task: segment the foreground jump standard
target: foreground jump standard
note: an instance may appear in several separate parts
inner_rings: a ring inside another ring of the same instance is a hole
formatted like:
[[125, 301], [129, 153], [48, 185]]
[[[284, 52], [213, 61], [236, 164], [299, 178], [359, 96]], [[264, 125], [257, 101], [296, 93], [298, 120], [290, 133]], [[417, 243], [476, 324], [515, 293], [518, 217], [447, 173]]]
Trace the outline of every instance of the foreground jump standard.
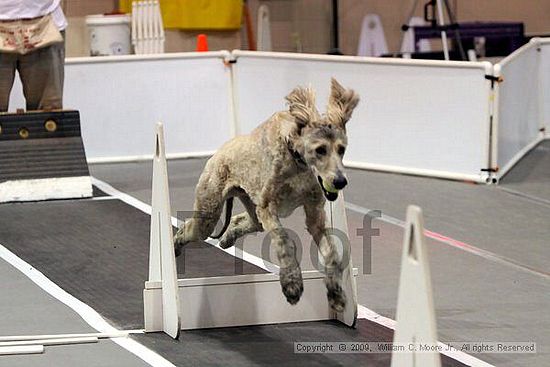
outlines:
[[417, 349], [410, 351], [409, 346], [418, 348], [420, 344], [434, 347], [438, 345], [435, 311], [433, 302], [431, 280], [427, 252], [424, 240], [424, 228], [422, 210], [419, 206], [409, 205], [407, 210], [401, 266], [401, 270], [396, 317], [397, 325], [394, 336], [394, 346], [405, 346], [407, 352], [392, 352], [391, 367], [406, 367], [410, 366], [435, 367], [441, 367], [440, 354], [436, 351], [421, 351]]
[[[295, 305], [289, 305], [281, 291], [278, 274], [273, 273], [184, 279], [176, 279], [177, 272], [173, 244], [171, 238], [171, 223], [163, 130], [162, 123], [156, 126], [155, 153], [153, 164], [153, 174], [149, 279], [145, 284], [144, 295], [144, 315], [146, 332], [164, 331], [173, 338], [177, 338], [180, 330], [221, 327], [267, 324], [336, 319], [351, 327], [355, 325], [357, 317], [357, 293], [355, 279], [358, 270], [353, 268], [351, 256], [343, 273], [342, 287], [348, 296], [348, 301], [343, 312], [339, 313], [332, 311], [327, 301], [324, 274], [318, 271], [304, 271], [302, 274], [304, 282], [304, 292], [299, 303]], [[343, 198], [341, 194], [338, 200], [327, 205], [326, 209], [333, 212], [326, 217], [333, 220], [327, 225], [348, 235]], [[349, 254], [349, 240], [342, 244]]]

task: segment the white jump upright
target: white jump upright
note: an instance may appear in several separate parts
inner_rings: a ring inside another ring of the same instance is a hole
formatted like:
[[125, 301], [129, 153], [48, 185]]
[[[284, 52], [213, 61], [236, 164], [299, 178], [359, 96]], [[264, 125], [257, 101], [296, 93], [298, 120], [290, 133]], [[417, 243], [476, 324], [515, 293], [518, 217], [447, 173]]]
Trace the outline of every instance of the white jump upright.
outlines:
[[[421, 207], [410, 205], [407, 210], [407, 217], [405, 229], [398, 297], [396, 320], [397, 324], [394, 336], [394, 345], [414, 345], [418, 347], [420, 343], [432, 346], [438, 346], [436, 324], [432, 293], [431, 280], [426, 248], [424, 241], [424, 227]], [[391, 367], [412, 367], [416, 366], [429, 367], [441, 367], [439, 352], [429, 352], [416, 350], [410, 353], [406, 352], [392, 352]]]
[[[176, 265], [170, 220], [170, 208], [168, 196], [168, 185], [162, 125], [158, 124], [157, 129], [153, 176], [149, 281], [145, 282], [144, 297], [145, 332], [164, 331], [176, 339], [179, 329], [191, 329], [279, 323], [337, 319], [350, 326], [354, 326], [357, 316], [357, 302], [355, 278], [357, 269], [352, 268], [351, 253], [348, 241], [344, 241], [347, 265], [343, 275], [343, 286], [348, 299], [345, 311], [338, 314], [331, 310], [327, 300], [324, 274], [318, 271], [303, 271], [304, 293], [296, 306], [288, 304], [282, 292], [278, 274], [272, 273], [240, 275], [217, 277], [177, 279]], [[333, 202], [332, 215], [327, 215], [330, 226], [348, 236], [343, 199]]]
[[[167, 168], [165, 152], [163, 123], [156, 123], [155, 152], [153, 161], [152, 204], [150, 238], [149, 271], [149, 282], [159, 282], [161, 286], [161, 307], [157, 304], [152, 305], [146, 304], [145, 308], [153, 311], [162, 322], [162, 330], [172, 337], [177, 339], [180, 330], [179, 301], [179, 295], [177, 289], [177, 273], [172, 235], [172, 230]], [[149, 300], [145, 295], [144, 300]]]

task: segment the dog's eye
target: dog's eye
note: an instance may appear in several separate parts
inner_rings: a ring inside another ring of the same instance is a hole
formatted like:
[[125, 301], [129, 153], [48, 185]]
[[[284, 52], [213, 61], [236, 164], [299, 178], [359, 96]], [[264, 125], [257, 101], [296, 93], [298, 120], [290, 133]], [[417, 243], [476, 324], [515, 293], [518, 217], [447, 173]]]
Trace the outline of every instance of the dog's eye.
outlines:
[[327, 151], [325, 147], [323, 146], [319, 146], [321, 147], [317, 147], [315, 150], [318, 155], [326, 155]]
[[341, 157], [342, 156], [345, 154], [346, 148], [343, 146], [339, 146], [338, 149], [338, 153]]

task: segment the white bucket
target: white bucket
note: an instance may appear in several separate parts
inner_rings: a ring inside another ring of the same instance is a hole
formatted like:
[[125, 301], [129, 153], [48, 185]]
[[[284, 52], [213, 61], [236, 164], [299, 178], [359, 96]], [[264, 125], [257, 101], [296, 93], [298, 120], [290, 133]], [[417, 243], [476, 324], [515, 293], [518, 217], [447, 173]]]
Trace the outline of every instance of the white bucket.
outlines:
[[90, 52], [91, 56], [122, 55], [126, 55], [131, 53], [131, 29], [130, 25], [131, 21], [130, 16], [126, 14], [115, 15], [94, 15], [86, 16], [86, 24], [89, 30], [90, 42]]

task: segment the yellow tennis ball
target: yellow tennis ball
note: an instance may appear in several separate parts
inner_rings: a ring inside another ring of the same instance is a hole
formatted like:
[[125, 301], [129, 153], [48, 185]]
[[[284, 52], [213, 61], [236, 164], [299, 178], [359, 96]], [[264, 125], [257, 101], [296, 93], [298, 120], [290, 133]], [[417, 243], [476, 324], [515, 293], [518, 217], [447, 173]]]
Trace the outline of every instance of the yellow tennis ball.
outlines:
[[326, 191], [330, 193], [338, 193], [339, 190], [335, 189], [332, 185], [328, 185], [327, 183], [323, 182], [323, 186]]

